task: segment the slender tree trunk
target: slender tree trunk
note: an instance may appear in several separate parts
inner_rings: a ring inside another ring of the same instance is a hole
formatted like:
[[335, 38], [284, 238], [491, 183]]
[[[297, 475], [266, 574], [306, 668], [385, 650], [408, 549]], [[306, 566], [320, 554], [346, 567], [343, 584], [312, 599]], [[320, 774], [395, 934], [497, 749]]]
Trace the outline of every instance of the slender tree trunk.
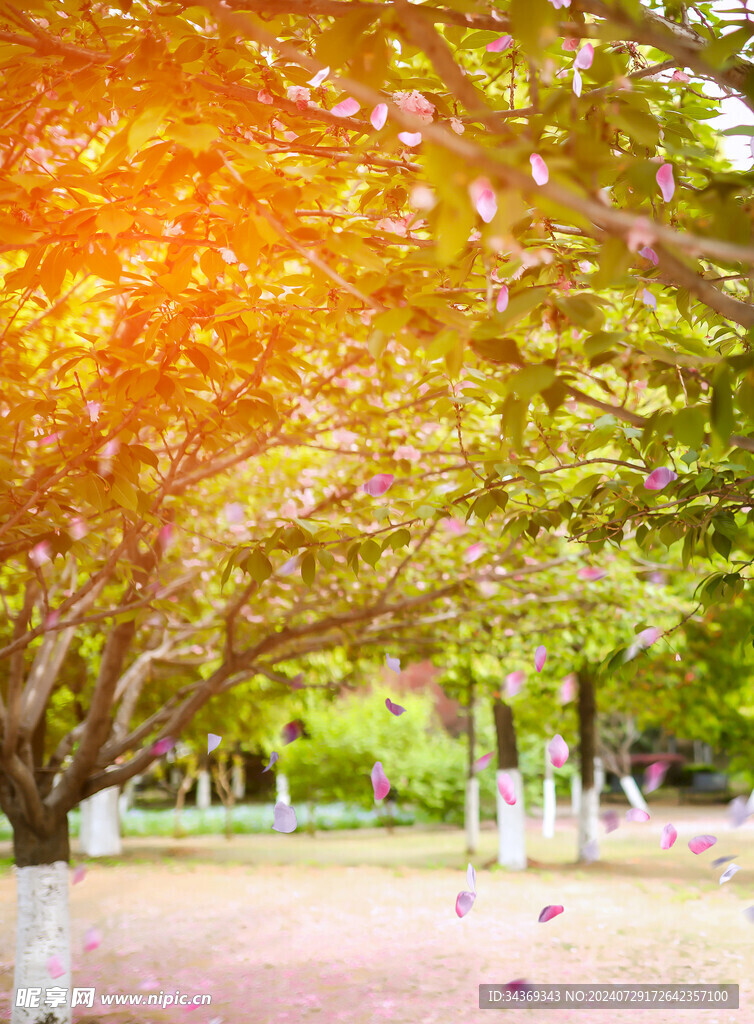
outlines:
[[578, 706], [580, 745], [580, 802], [578, 810], [578, 860], [590, 862], [598, 859], [599, 794], [595, 782], [596, 732], [596, 698], [593, 673], [589, 667], [585, 666], [578, 673]]
[[[63, 1006], [56, 1006], [54, 997], [47, 1003], [47, 989], [60, 988], [70, 991], [71, 985], [71, 964], [68, 866], [70, 858], [68, 823], [66, 816], [48, 837], [39, 837], [22, 822], [14, 820], [14, 854], [16, 866], [17, 901], [17, 946], [12, 999], [11, 1024], [71, 1024], [72, 1014], [69, 998]], [[64, 972], [53, 979], [47, 963], [57, 956]]]
[[465, 809], [465, 825], [467, 848], [467, 852], [470, 856], [475, 853], [478, 845], [479, 827], [479, 783], [474, 771], [475, 751], [474, 706], [474, 683], [472, 678], [469, 683], [469, 690], [467, 722], [468, 750], [468, 767]]
[[620, 778], [620, 784], [631, 806], [646, 811], [648, 810], [647, 805], [635, 781], [631, 775], [625, 775]]
[[555, 831], [556, 809], [556, 792], [552, 766], [549, 755], [547, 742], [544, 747], [545, 769], [543, 787], [543, 818], [542, 833], [545, 838], [553, 838]]
[[496, 797], [497, 802], [498, 838], [498, 863], [512, 870], [525, 870], [527, 866], [523, 780], [518, 767], [518, 755], [512, 707], [497, 698], [492, 706], [496, 730], [498, 763], [497, 781], [507, 772], [513, 780], [516, 802], [510, 806], [503, 798], [498, 785]]

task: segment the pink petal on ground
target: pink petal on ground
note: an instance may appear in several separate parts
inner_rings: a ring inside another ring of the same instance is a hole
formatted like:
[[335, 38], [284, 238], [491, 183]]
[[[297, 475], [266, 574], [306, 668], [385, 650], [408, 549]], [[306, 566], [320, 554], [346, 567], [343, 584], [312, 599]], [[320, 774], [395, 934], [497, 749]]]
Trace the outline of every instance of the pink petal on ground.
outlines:
[[615, 811], [609, 810], [604, 813], [602, 817], [605, 825], [606, 833], [609, 833], [616, 830], [619, 826], [619, 821], [617, 813]]
[[572, 87], [574, 93], [577, 97], [581, 96], [583, 84], [582, 77], [578, 69], [574, 67]]
[[496, 308], [498, 312], [504, 312], [508, 307], [509, 295], [508, 287], [503, 284], [499, 290], [496, 302]]
[[476, 889], [476, 873], [474, 868], [470, 863], [467, 868], [467, 884], [470, 890], [475, 893]]
[[211, 734], [211, 732], [208, 736], [208, 754], [218, 747], [221, 741], [222, 737], [216, 734]]
[[591, 581], [598, 581], [604, 578], [607, 574], [607, 570], [602, 569], [590, 566], [586, 566], [578, 570], [578, 575], [580, 579]]
[[72, 883], [73, 885], [77, 884], [81, 882], [85, 876], [86, 872], [86, 868], [80, 865], [78, 865], [74, 870], [72, 874]]
[[660, 843], [661, 849], [670, 849], [676, 841], [677, 837], [677, 831], [672, 824], [668, 824], [663, 827]]
[[84, 944], [84, 950], [87, 952], [94, 950], [101, 944], [102, 938], [101, 932], [97, 929], [91, 926], [85, 933]]
[[703, 853], [717, 842], [716, 837], [709, 835], [702, 835], [694, 837], [688, 844], [690, 851], [696, 855]]
[[296, 720], [288, 723], [283, 727], [282, 734], [282, 739], [286, 745], [293, 742], [301, 736], [302, 730], [300, 725]]
[[649, 813], [639, 808], [633, 807], [626, 811], [626, 818], [628, 821], [639, 822], [644, 822], [648, 821], [650, 817]]
[[386, 776], [381, 762], [376, 761], [371, 773], [371, 779], [374, 791], [375, 799], [380, 800], [384, 799], [390, 791], [390, 783]]
[[474, 763], [473, 768], [474, 772], [478, 772], [484, 770], [490, 762], [493, 756], [493, 751], [477, 759]]
[[665, 202], [669, 202], [672, 198], [674, 194], [675, 188], [673, 173], [673, 168], [671, 164], [665, 163], [657, 170], [656, 179], [662, 193]]
[[386, 698], [386, 706], [390, 712], [394, 714], [396, 717], [399, 716], [405, 712], [405, 708], [392, 702], [389, 698]]
[[735, 864], [731, 864], [722, 874], [719, 880], [719, 884], [721, 885], [728, 881], [740, 870], [739, 866]]
[[508, 697], [512, 697], [518, 694], [526, 680], [526, 676], [524, 672], [520, 670], [507, 674], [505, 682], [506, 684], [506, 694]]
[[455, 908], [456, 913], [460, 919], [465, 916], [471, 909], [476, 898], [476, 894], [471, 892], [462, 891], [458, 895]]
[[562, 682], [559, 693], [559, 699], [561, 704], [566, 704], [573, 700], [577, 692], [577, 678], [575, 674], [571, 672]]
[[65, 974], [65, 968], [59, 956], [57, 955], [53, 955], [47, 960], [46, 965], [49, 976], [55, 979]]
[[639, 255], [650, 261], [653, 265], [657, 266], [659, 262], [659, 258], [654, 250], [648, 246], [643, 246], [638, 252]]
[[376, 130], [380, 130], [386, 122], [388, 110], [387, 105], [383, 103], [379, 103], [373, 110], [370, 116], [370, 120], [373, 126]]
[[386, 655], [386, 664], [389, 669], [399, 674], [401, 670], [400, 659], [396, 658]]
[[486, 47], [486, 52], [503, 52], [511, 46], [513, 42], [512, 36], [508, 35], [504, 35], [487, 44]]
[[266, 772], [276, 763], [279, 758], [279, 756], [276, 751], [272, 751], [270, 757], [268, 765], [264, 768], [262, 773]]
[[281, 802], [277, 802], [274, 808], [274, 817], [273, 830], [283, 833], [292, 833], [297, 827], [297, 819], [293, 808]]
[[154, 756], [161, 756], [171, 749], [175, 744], [175, 740], [171, 737], [165, 737], [155, 742], [151, 751]]
[[394, 475], [385, 473], [376, 475], [363, 485], [363, 490], [372, 497], [381, 497], [391, 486], [394, 480]]
[[498, 776], [497, 783], [500, 794], [508, 805], [514, 805], [516, 802], [515, 787], [514, 782], [510, 774], [506, 772]]
[[410, 147], [418, 146], [422, 140], [421, 132], [417, 132], [413, 133], [409, 132], [400, 132], [398, 135], [398, 139], [406, 145]]
[[476, 543], [467, 548], [463, 555], [463, 559], [466, 564], [470, 564], [480, 558], [484, 552], [485, 546], [483, 543]]
[[530, 157], [532, 176], [536, 184], [540, 186], [547, 183], [549, 179], [549, 172], [546, 163], [540, 155], [533, 153]]
[[360, 110], [360, 104], [353, 98], [349, 97], [334, 106], [330, 112], [335, 115], [341, 117], [347, 117], [352, 116]]
[[497, 211], [497, 203], [494, 191], [488, 188], [481, 191], [476, 201], [476, 209], [480, 217], [486, 223], [490, 223], [494, 217]]
[[673, 471], [665, 467], [661, 467], [652, 471], [645, 480], [645, 488], [649, 490], [662, 490], [671, 482], [677, 479], [677, 474]]
[[592, 65], [594, 54], [594, 45], [588, 42], [579, 51], [574, 62], [574, 67], [583, 70], [589, 69]]
[[541, 912], [538, 919], [540, 923], [546, 922], [563, 913], [565, 908], [561, 905], [547, 905]]
[[560, 734], [556, 734], [548, 745], [548, 751], [551, 762], [555, 767], [559, 768], [563, 766], [567, 760], [569, 755], [569, 748]]
[[647, 793], [653, 792], [661, 786], [663, 782], [668, 769], [667, 763], [659, 762], [655, 762], [649, 765], [645, 772], [644, 781], [644, 792]]
[[537, 672], [541, 672], [546, 660], [547, 652], [545, 645], [539, 645], [535, 652], [535, 667]]
[[308, 81], [308, 85], [314, 88], [319, 87], [327, 77], [330, 70], [329, 66], [322, 69], [314, 75], [314, 77]]

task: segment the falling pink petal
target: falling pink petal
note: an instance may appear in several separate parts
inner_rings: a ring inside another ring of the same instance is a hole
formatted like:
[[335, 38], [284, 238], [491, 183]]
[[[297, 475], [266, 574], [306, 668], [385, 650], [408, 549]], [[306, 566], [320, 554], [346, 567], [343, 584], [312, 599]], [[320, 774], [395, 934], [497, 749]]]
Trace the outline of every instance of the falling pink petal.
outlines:
[[161, 528], [157, 536], [157, 541], [160, 549], [163, 553], [167, 551], [171, 545], [173, 537], [174, 531], [172, 524], [167, 524]]
[[524, 672], [519, 670], [509, 673], [506, 677], [506, 696], [511, 697], [517, 695], [526, 680], [526, 676]]
[[547, 905], [541, 912], [538, 919], [540, 923], [546, 922], [563, 913], [565, 908], [561, 905]]
[[474, 772], [478, 772], [484, 770], [490, 762], [493, 756], [493, 751], [477, 759], [474, 763], [473, 768]]
[[480, 558], [484, 552], [485, 546], [483, 543], [475, 543], [466, 549], [463, 556], [463, 559], [466, 564], [470, 564]]
[[654, 644], [658, 640], [661, 635], [661, 631], [655, 627], [649, 627], [639, 632], [637, 639], [641, 648], [645, 649]]
[[84, 944], [84, 950], [87, 952], [94, 950], [101, 944], [102, 938], [101, 932], [97, 929], [91, 926], [85, 933]]
[[537, 672], [541, 672], [546, 660], [547, 652], [545, 645], [539, 645], [535, 652], [535, 667]]
[[662, 850], [670, 849], [676, 841], [677, 837], [677, 831], [672, 824], [666, 824], [662, 831], [660, 845]]
[[717, 867], [734, 859], [738, 854], [735, 855], [717, 858], [711, 862], [711, 867]]
[[649, 474], [645, 480], [645, 488], [649, 490], [662, 490], [671, 482], [677, 479], [677, 473], [667, 468], [663, 467], [654, 470]]
[[39, 567], [50, 560], [51, 545], [49, 541], [45, 540], [35, 545], [29, 552], [29, 559], [34, 566]]
[[497, 783], [500, 794], [508, 805], [512, 805], [516, 804], [515, 786], [514, 782], [510, 774], [506, 772], [498, 776]]
[[654, 762], [646, 768], [644, 779], [644, 792], [647, 793], [653, 792], [661, 786], [663, 782], [668, 769], [668, 765], [662, 762]]
[[740, 827], [746, 822], [751, 813], [746, 798], [742, 797], [737, 797], [732, 800], [728, 806], [728, 812], [731, 822], [731, 827], [735, 828]]
[[293, 808], [281, 802], [277, 802], [274, 808], [274, 815], [273, 830], [283, 833], [291, 833], [297, 828], [297, 819]]
[[245, 514], [244, 505], [239, 502], [234, 502], [226, 505], [224, 509], [225, 516], [228, 522], [232, 524], [239, 524], [245, 521]]
[[467, 884], [470, 890], [475, 893], [476, 889], [476, 873], [474, 868], [470, 863], [467, 868]]
[[283, 728], [282, 733], [282, 738], [285, 744], [288, 744], [294, 741], [301, 736], [302, 732], [300, 724], [296, 721], [288, 722]]
[[370, 120], [373, 126], [376, 130], [380, 130], [386, 122], [388, 110], [386, 103], [379, 103], [373, 110], [370, 116]]
[[754, 923], [754, 904], [743, 911], [744, 916], [752, 923]]
[[638, 252], [638, 254], [648, 260], [656, 266], [658, 265], [659, 259], [655, 250], [647, 246], [643, 246]]
[[533, 153], [530, 157], [532, 176], [536, 184], [540, 186], [547, 183], [549, 179], [549, 172], [546, 163], [540, 155]]
[[579, 51], [574, 62], [574, 67], [583, 70], [589, 69], [592, 65], [594, 54], [594, 46], [588, 41]]
[[349, 97], [336, 105], [332, 108], [331, 113], [340, 117], [347, 117], [352, 116], [360, 110], [360, 104], [353, 98]]
[[72, 874], [72, 884], [74, 885], [80, 883], [86, 875], [86, 868], [80, 865], [78, 865], [74, 870]]
[[680, 70], [676, 70], [672, 76], [672, 80], [681, 82], [688, 83], [690, 80], [689, 76]]
[[675, 187], [672, 164], [666, 163], [659, 168], [656, 175], [656, 179], [662, 193], [665, 202], [669, 202], [674, 195]]
[[211, 734], [211, 732], [208, 736], [208, 754], [218, 747], [221, 741], [222, 737], [216, 734]]
[[398, 133], [398, 139], [406, 145], [410, 147], [416, 147], [421, 143], [422, 139], [421, 132], [410, 133], [406, 131]]
[[494, 191], [491, 189], [484, 189], [479, 195], [476, 204], [477, 211], [482, 220], [486, 223], [490, 223], [494, 217], [497, 211], [497, 203]]
[[508, 306], [509, 296], [509, 291], [507, 286], [503, 284], [499, 290], [496, 302], [496, 308], [498, 312], [502, 312], [506, 310]]
[[374, 791], [375, 800], [381, 800], [385, 798], [390, 790], [390, 783], [386, 776], [381, 762], [376, 761], [371, 773], [371, 779]]
[[626, 811], [626, 818], [628, 821], [639, 822], [644, 822], [648, 821], [650, 817], [649, 813], [639, 808], [633, 807]]
[[740, 870], [739, 866], [735, 864], [731, 864], [722, 874], [719, 880], [719, 884], [721, 885], [728, 881]]
[[644, 305], [655, 310], [657, 309], [657, 302], [656, 298], [649, 290], [645, 288], [642, 292], [642, 300]]
[[271, 769], [271, 767], [279, 760], [279, 756], [276, 751], [272, 751], [270, 757], [268, 765], [264, 768], [262, 773], [264, 773]]
[[578, 97], [581, 97], [583, 83], [581, 74], [577, 68], [574, 68], [572, 86], [574, 94]]
[[49, 975], [54, 979], [58, 978], [65, 974], [65, 968], [59, 956], [57, 955], [53, 955], [47, 960], [46, 965]]
[[151, 751], [154, 756], [161, 756], [171, 749], [175, 744], [175, 740], [171, 737], [165, 737], [155, 742]]
[[376, 475], [363, 485], [363, 490], [372, 497], [380, 497], [390, 488], [394, 480], [394, 475], [385, 473]]
[[561, 704], [566, 704], [573, 700], [577, 692], [577, 678], [575, 674], [571, 672], [562, 682], [559, 693], [559, 699]]
[[399, 705], [394, 703], [387, 697], [385, 704], [389, 711], [397, 717], [405, 712], [405, 708]]
[[607, 574], [607, 570], [601, 569], [596, 567], [588, 566], [578, 570], [578, 575], [580, 579], [595, 582], [604, 578]]
[[319, 87], [327, 77], [330, 71], [329, 66], [322, 69], [314, 75], [314, 77], [308, 81], [308, 85], [314, 88]]
[[617, 813], [614, 811], [610, 810], [603, 813], [603, 820], [605, 825], [606, 833], [609, 833], [616, 830], [619, 826], [619, 821]]
[[455, 518], [447, 518], [442, 520], [442, 524], [446, 530], [456, 536], [460, 536], [468, 532], [468, 528], [463, 520]]
[[551, 762], [555, 768], [559, 768], [563, 766], [567, 760], [569, 755], [569, 748], [560, 734], [556, 734], [548, 745], [548, 751]]
[[73, 540], [80, 540], [88, 534], [89, 530], [87, 522], [81, 517], [75, 517], [69, 521], [68, 532]]
[[487, 44], [486, 47], [486, 52], [503, 52], [511, 46], [513, 42], [512, 36], [508, 35], [504, 35]]
[[701, 835], [695, 837], [689, 841], [688, 845], [691, 852], [698, 855], [704, 852], [716, 843], [717, 841], [716, 837], [709, 835]]
[[476, 894], [471, 892], [463, 891], [458, 894], [455, 909], [456, 913], [459, 918], [464, 917], [471, 909], [476, 898]]
[[389, 669], [399, 674], [401, 670], [400, 659], [396, 658], [386, 655], [386, 664]]

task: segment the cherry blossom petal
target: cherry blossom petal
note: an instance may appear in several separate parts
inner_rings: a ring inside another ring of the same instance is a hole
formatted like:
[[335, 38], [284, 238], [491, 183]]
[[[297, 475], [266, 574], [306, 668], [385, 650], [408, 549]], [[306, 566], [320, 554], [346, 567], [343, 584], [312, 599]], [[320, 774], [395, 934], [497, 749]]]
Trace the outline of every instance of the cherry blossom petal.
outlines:
[[86, 868], [81, 865], [77, 865], [72, 874], [72, 884], [74, 885], [80, 883], [86, 875]]
[[535, 667], [537, 672], [541, 672], [546, 660], [547, 652], [545, 645], [539, 645], [535, 652]]
[[538, 921], [542, 923], [546, 922], [563, 913], [565, 908], [561, 905], [549, 905], [544, 907], [539, 916]]
[[669, 202], [673, 197], [675, 189], [675, 184], [673, 174], [673, 168], [671, 164], [665, 163], [658, 170], [656, 176], [656, 181], [660, 188], [665, 202]]
[[577, 38], [565, 38], [562, 45], [562, 49], [566, 51], [574, 51], [578, 49], [580, 40]]
[[504, 283], [499, 290], [496, 302], [496, 308], [498, 312], [503, 312], [508, 308], [509, 295], [509, 291], [507, 286]]
[[455, 117], [450, 117], [450, 125], [452, 129], [456, 134], [461, 135], [465, 133], [465, 126], [460, 119]]
[[586, 70], [590, 68], [592, 64], [594, 55], [594, 45], [588, 41], [579, 51], [574, 61], [574, 67], [581, 70]]
[[38, 567], [50, 561], [51, 545], [49, 541], [45, 540], [33, 546], [29, 553], [29, 559], [34, 566]]
[[302, 732], [300, 724], [295, 720], [288, 723], [283, 727], [282, 734], [282, 739], [286, 745], [294, 741], [301, 736]]
[[84, 950], [87, 952], [94, 950], [101, 944], [102, 938], [101, 932], [96, 927], [91, 927], [86, 930], [84, 941]]
[[698, 855], [704, 852], [717, 842], [717, 838], [711, 835], [704, 834], [695, 837], [689, 841], [688, 845], [691, 852]]
[[268, 105], [272, 105], [274, 103], [274, 99], [271, 93], [268, 90], [264, 89], [257, 92], [257, 98], [258, 102]]
[[331, 109], [331, 113], [340, 117], [347, 117], [352, 116], [360, 110], [360, 104], [353, 98], [349, 97], [336, 105]]
[[273, 830], [283, 833], [292, 833], [297, 827], [297, 821], [295, 812], [292, 807], [281, 802], [276, 802], [274, 809], [274, 815]]
[[[69, 521], [68, 531], [72, 539], [77, 541], [88, 535], [89, 529], [87, 522], [81, 517], [75, 517]], [[166, 528], [164, 526], [157, 536], [160, 537]]]
[[754, 904], [743, 911], [744, 916], [752, 923], [754, 923]]
[[272, 751], [270, 757], [268, 765], [264, 768], [262, 773], [269, 771], [274, 764], [278, 761], [279, 757], [276, 751]]
[[468, 532], [468, 528], [463, 520], [455, 518], [446, 518], [441, 521], [444, 528], [449, 532], [456, 536], [460, 536]]
[[512, 36], [508, 35], [504, 35], [486, 45], [486, 51], [495, 53], [504, 51], [512, 45], [513, 41]]
[[406, 145], [413, 148], [419, 145], [422, 140], [421, 132], [417, 132], [413, 133], [405, 131], [398, 133], [398, 139]]
[[563, 766], [567, 760], [569, 755], [569, 748], [560, 734], [556, 734], [548, 745], [548, 751], [551, 762], [555, 768], [559, 768]]
[[506, 684], [506, 694], [508, 697], [512, 697], [518, 694], [526, 680], [526, 676], [524, 672], [520, 670], [507, 674], [505, 682]]
[[371, 773], [371, 779], [374, 791], [375, 800], [381, 800], [385, 798], [390, 790], [390, 783], [386, 776], [381, 762], [376, 761]]
[[386, 103], [379, 103], [373, 110], [370, 116], [370, 120], [373, 126], [376, 130], [380, 130], [386, 122], [388, 110]]
[[394, 475], [385, 473], [376, 475], [363, 485], [363, 490], [371, 496], [376, 497], [382, 496], [392, 486], [394, 479]]
[[239, 502], [228, 503], [224, 508], [224, 513], [227, 521], [231, 524], [239, 524], [245, 521], [245, 514], [244, 505]]
[[575, 698], [577, 691], [577, 678], [575, 674], [571, 673], [563, 680], [559, 692], [559, 699], [561, 704], [566, 704], [570, 702]]
[[607, 570], [602, 569], [590, 566], [586, 566], [578, 570], [578, 575], [580, 579], [595, 582], [604, 578], [607, 574]]
[[327, 77], [330, 71], [329, 65], [315, 74], [313, 78], [308, 81], [308, 85], [314, 88], [319, 87]]
[[650, 817], [649, 813], [639, 808], [633, 807], [626, 811], [626, 818], [628, 821], [639, 822], [644, 822], [648, 821]]
[[457, 916], [460, 918], [464, 917], [471, 909], [476, 898], [476, 894], [471, 892], [463, 891], [458, 894], [455, 909]]
[[746, 822], [751, 813], [749, 810], [746, 798], [742, 797], [737, 797], [732, 800], [728, 806], [728, 812], [731, 822], [731, 827], [735, 828], [740, 827]]
[[714, 868], [733, 860], [737, 855], [722, 857], [718, 858], [712, 861], [710, 866]]
[[581, 97], [583, 83], [581, 74], [577, 68], [574, 67], [572, 88], [574, 93], [577, 97]]
[[211, 734], [211, 732], [208, 736], [208, 754], [218, 747], [221, 742], [222, 737], [216, 734]]
[[463, 559], [466, 564], [470, 564], [480, 558], [484, 552], [486, 546], [482, 543], [474, 543], [464, 551]]
[[493, 751], [477, 759], [473, 766], [474, 772], [478, 772], [484, 770], [490, 762], [493, 756]]
[[532, 154], [530, 157], [532, 176], [536, 184], [541, 186], [549, 181], [549, 171], [543, 158], [537, 154]]
[[638, 254], [648, 260], [656, 266], [658, 265], [659, 259], [655, 250], [647, 246], [643, 246], [638, 252]]
[[637, 639], [641, 649], [645, 649], [654, 644], [658, 640], [661, 635], [661, 631], [655, 627], [649, 627], [639, 632]]
[[612, 810], [608, 810], [603, 815], [603, 821], [605, 825], [605, 829], [608, 834], [618, 829], [619, 825], [619, 819], [617, 813]]
[[175, 744], [175, 740], [171, 737], [165, 737], [154, 743], [151, 753], [155, 756], [161, 756], [171, 749]]
[[665, 467], [661, 467], [652, 471], [645, 480], [645, 488], [649, 490], [653, 490], [657, 491], [662, 490], [671, 482], [677, 479], [677, 474], [673, 471]]
[[676, 70], [673, 74], [671, 80], [687, 83], [690, 81], [689, 76], [680, 70]]
[[481, 191], [476, 201], [476, 209], [482, 220], [486, 223], [490, 223], [494, 217], [497, 211], [497, 203], [494, 191], [488, 188]]
[[51, 978], [56, 979], [60, 977], [66, 973], [65, 968], [59, 956], [56, 954], [49, 958], [46, 963], [47, 971]]
[[469, 863], [467, 870], [467, 884], [472, 892], [476, 893], [476, 873], [474, 867]]
[[671, 848], [677, 840], [677, 831], [672, 824], [666, 824], [663, 828], [660, 843], [661, 849], [666, 850]]
[[516, 803], [515, 784], [510, 774], [506, 772], [498, 776], [497, 781], [497, 785], [501, 796], [508, 805], [513, 805]]
[[389, 711], [397, 717], [401, 715], [405, 712], [405, 708], [399, 705], [394, 703], [388, 698], [386, 698], [386, 706]]
[[731, 864], [722, 874], [719, 880], [719, 884], [721, 885], [728, 881], [740, 870], [739, 866], [735, 864]]
[[400, 659], [396, 658], [386, 655], [386, 664], [388, 668], [397, 673], [400, 673], [401, 669], [400, 663]]
[[642, 301], [644, 305], [654, 310], [658, 309], [657, 308], [657, 302], [656, 297], [646, 288], [642, 290]]
[[662, 762], [654, 762], [646, 769], [644, 777], [644, 792], [648, 794], [659, 788], [662, 784], [668, 769], [668, 765]]

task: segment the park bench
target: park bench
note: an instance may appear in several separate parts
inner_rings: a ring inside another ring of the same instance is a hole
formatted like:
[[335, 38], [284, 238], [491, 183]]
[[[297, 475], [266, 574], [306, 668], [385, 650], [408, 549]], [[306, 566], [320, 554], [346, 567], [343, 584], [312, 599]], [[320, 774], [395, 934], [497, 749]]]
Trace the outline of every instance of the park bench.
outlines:
[[711, 797], [715, 796], [724, 800], [730, 796], [728, 785], [728, 775], [718, 772], [696, 772], [692, 777], [690, 786], [683, 786], [679, 788], [679, 803], [693, 800], [696, 796]]

